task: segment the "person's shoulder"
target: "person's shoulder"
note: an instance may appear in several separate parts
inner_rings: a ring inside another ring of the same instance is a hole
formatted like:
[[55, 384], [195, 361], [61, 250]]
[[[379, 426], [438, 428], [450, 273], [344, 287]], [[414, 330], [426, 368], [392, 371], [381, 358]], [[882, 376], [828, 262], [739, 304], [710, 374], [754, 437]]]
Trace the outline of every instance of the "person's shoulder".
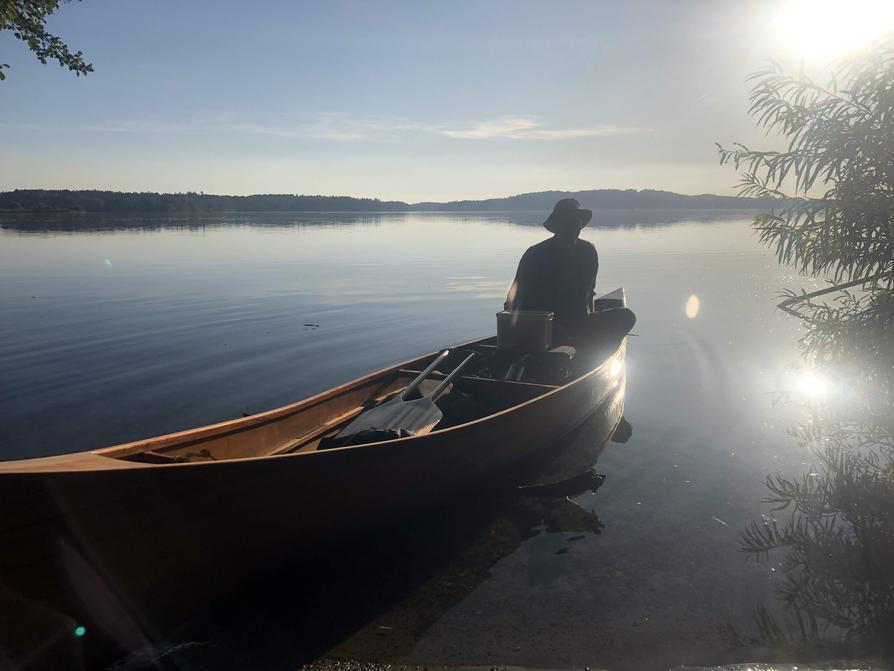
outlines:
[[582, 253], [593, 256], [597, 256], [597, 251], [594, 245], [589, 241], [578, 238], [576, 246], [580, 251]]
[[555, 239], [552, 236], [528, 248], [529, 251], [534, 250], [540, 250], [547, 249], [552, 247]]
[[529, 257], [534, 256], [538, 256], [549, 251], [553, 246], [553, 238], [549, 238], [531, 246], [526, 250], [525, 255]]

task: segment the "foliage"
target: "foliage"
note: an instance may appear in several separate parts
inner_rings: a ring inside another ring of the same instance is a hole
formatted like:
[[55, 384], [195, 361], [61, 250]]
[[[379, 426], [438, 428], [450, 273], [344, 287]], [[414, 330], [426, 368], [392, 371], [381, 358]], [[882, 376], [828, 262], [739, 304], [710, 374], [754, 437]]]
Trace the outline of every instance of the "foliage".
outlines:
[[[742, 145], [720, 151], [721, 163], [732, 162], [738, 170], [742, 168], [741, 195], [789, 197], [783, 187], [793, 180], [795, 199], [786, 200], [779, 212], [760, 215], [754, 222], [763, 242], [775, 246], [779, 262], [796, 264], [803, 273], [831, 275], [836, 281], [883, 275], [889, 286], [894, 269], [894, 36], [890, 36], [862, 55], [840, 63], [827, 86], [819, 86], [803, 74], [794, 77], [784, 74], [777, 64], [750, 77], [756, 82], [751, 95], [750, 114], [757, 116], [759, 126], [788, 138], [786, 151], [754, 151]], [[817, 188], [823, 192], [815, 197], [808, 197]], [[844, 80], [845, 86], [839, 89], [838, 80]]]
[[[12, 30], [15, 37], [25, 43], [42, 64], [46, 64], [48, 60], [55, 60], [63, 67], [67, 68], [78, 76], [93, 72], [93, 65], [86, 62], [81, 51], [74, 52], [58, 37], [46, 32], [46, 18], [60, 7], [60, 0], [0, 0], [0, 30]], [[0, 64], [0, 80], [6, 79], [3, 69], [8, 68], [8, 64]]]
[[[741, 538], [744, 552], [759, 559], [782, 550], [784, 578], [779, 588], [788, 630], [804, 638], [835, 630], [860, 640], [890, 640], [894, 627], [894, 35], [887, 36], [868, 49], [837, 64], [827, 85], [820, 86], [802, 73], [793, 78], [776, 65], [753, 75], [750, 112], [763, 128], [788, 140], [783, 151], [756, 151], [742, 145], [720, 149], [721, 164], [733, 164], [741, 173], [740, 191], [743, 195], [778, 197], [778, 207], [755, 218], [754, 225], [764, 243], [774, 248], [779, 262], [796, 267], [801, 273], [828, 279], [830, 287], [819, 291], [787, 291], [781, 307], [804, 321], [802, 351], [810, 364], [837, 382], [842, 393], [827, 407], [818, 408], [811, 421], [792, 432], [803, 448], [811, 450], [818, 464], [800, 478], [771, 475], [765, 481], [774, 516], [751, 524]], [[784, 637], [783, 629], [763, 606], [754, 614], [763, 633], [770, 639]], [[774, 517], [782, 510], [788, 515], [782, 523]]]

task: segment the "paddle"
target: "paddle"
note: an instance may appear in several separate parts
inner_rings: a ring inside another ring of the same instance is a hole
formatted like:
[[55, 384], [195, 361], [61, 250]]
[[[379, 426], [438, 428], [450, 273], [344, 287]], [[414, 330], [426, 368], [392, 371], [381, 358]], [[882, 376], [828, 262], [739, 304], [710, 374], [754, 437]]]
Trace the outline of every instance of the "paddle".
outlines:
[[412, 400], [406, 400], [407, 396], [418, 388], [422, 381], [450, 354], [449, 350], [445, 350], [396, 397], [360, 415], [339, 433], [336, 438], [340, 442], [348, 442], [350, 437], [365, 431], [393, 431], [402, 430], [417, 435], [428, 433], [444, 417], [441, 411], [434, 403], [467, 364], [475, 357], [476, 353], [470, 354], [427, 396]]

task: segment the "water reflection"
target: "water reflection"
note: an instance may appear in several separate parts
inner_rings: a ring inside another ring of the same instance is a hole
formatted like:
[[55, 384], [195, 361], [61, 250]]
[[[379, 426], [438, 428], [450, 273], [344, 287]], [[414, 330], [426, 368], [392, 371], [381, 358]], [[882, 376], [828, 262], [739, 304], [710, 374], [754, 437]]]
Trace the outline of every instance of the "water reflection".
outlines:
[[828, 385], [825, 379], [817, 373], [805, 373], [798, 382], [798, 390], [811, 399], [818, 399], [824, 397], [828, 390]]
[[332, 228], [379, 225], [383, 221], [391, 221], [405, 215], [395, 214], [306, 213], [291, 213], [272, 212], [268, 213], [218, 213], [183, 215], [172, 214], [56, 213], [12, 214], [0, 212], [0, 230], [16, 231], [23, 234], [70, 233], [108, 233], [124, 231], [143, 232], [156, 232], [162, 230], [179, 230], [193, 232], [201, 232], [211, 228], [248, 226], [276, 228], [298, 228], [309, 226]]
[[[476, 212], [335, 213], [287, 212], [177, 214], [51, 213], [32, 213], [22, 214], [0, 213], [0, 229], [34, 234], [133, 231], [149, 232], [167, 229], [199, 232], [210, 227], [247, 226], [279, 228], [373, 226], [403, 220], [410, 221], [422, 219], [434, 220], [448, 218], [455, 222], [485, 222], [540, 228], [545, 216], [542, 211], [483, 211]], [[629, 229], [665, 227], [684, 222], [714, 223], [726, 220], [734, 221], [749, 218], [748, 210], [657, 210], [596, 210], [589, 227], [593, 229]]]
[[840, 370], [833, 374], [816, 365], [797, 363], [786, 367], [778, 374], [775, 398], [775, 403], [794, 405], [814, 411], [821, 407], [834, 408], [836, 413], [852, 411], [858, 403], [865, 399], [866, 391], [848, 370]]
[[[890, 331], [867, 327], [850, 313], [844, 318], [827, 307], [827, 323], [812, 322], [802, 343], [806, 361], [786, 369], [780, 377], [779, 401], [806, 407], [807, 419], [789, 428], [788, 433], [808, 456], [799, 475], [772, 472], [764, 479], [765, 500], [772, 508], [746, 526], [740, 544], [749, 557], [772, 564], [782, 575], [774, 590], [776, 599], [759, 604], [754, 613], [762, 638], [770, 645], [791, 655], [811, 654], [819, 645], [842, 656], [883, 654], [891, 659], [894, 630], [894, 507], [894, 421], [891, 369], [874, 365], [873, 354], [892, 347]], [[847, 329], [848, 322], [861, 323], [861, 328]], [[827, 336], [835, 346], [821, 340]]]

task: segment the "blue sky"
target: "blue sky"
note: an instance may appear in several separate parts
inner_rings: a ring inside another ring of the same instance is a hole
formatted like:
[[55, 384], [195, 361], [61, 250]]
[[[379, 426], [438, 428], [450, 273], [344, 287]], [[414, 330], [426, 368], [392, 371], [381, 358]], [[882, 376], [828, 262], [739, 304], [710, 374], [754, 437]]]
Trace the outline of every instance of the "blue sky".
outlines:
[[557, 2], [495, 1], [469, 2], [231, 2], [227, 0], [88, 0], [64, 4], [47, 26], [95, 64], [95, 72], [79, 79], [52, 63], [44, 67], [8, 32], [0, 34], [0, 61], [10, 65], [0, 91], [0, 188], [88, 188], [226, 193], [310, 193], [354, 195], [414, 201], [488, 197], [548, 189], [657, 188], [689, 193], [732, 193], [736, 174], [718, 166], [714, 142], [746, 141], [760, 144], [763, 138], [746, 114], [748, 87], [743, 78], [771, 58], [792, 58], [772, 23], [780, 3], [752, 1]]

